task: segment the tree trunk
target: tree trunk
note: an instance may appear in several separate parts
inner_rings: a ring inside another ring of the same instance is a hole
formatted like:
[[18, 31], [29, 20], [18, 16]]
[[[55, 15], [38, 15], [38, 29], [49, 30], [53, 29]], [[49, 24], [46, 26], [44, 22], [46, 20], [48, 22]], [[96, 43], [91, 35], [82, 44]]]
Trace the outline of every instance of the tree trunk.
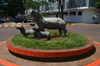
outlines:
[[[64, 4], [64, 0], [63, 0], [63, 2], [61, 3], [61, 0], [59, 0], [59, 8], [61, 8], [61, 12], [60, 12], [60, 18], [62, 18], [63, 19], [63, 6], [65, 6], [63, 5]], [[59, 10], [60, 10], [60, 9]]]
[[62, 17], [60, 18], [65, 19], [63, 18], [63, 14], [64, 4], [65, 0], [63, 0], [62, 4], [61, 5], [61, 13]]
[[61, 4], [61, 17], [63, 20], [63, 6]]
[[62, 17], [61, 14], [60, 10], [61, 8], [61, 0], [59, 0], [59, 11], [60, 19]]

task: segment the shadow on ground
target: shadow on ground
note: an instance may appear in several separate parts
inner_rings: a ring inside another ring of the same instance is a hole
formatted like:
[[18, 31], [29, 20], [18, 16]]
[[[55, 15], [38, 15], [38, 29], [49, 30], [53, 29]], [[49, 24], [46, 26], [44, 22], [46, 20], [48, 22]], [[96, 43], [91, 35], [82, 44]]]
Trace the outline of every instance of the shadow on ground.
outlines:
[[35, 57], [31, 57], [23, 55], [18, 54], [13, 52], [9, 50], [10, 53], [18, 57], [28, 60], [42, 62], [66, 62], [71, 61], [80, 60], [88, 57], [94, 54], [96, 50], [95, 46], [92, 50], [84, 54], [70, 57], [66, 57], [56, 58], [45, 58]]

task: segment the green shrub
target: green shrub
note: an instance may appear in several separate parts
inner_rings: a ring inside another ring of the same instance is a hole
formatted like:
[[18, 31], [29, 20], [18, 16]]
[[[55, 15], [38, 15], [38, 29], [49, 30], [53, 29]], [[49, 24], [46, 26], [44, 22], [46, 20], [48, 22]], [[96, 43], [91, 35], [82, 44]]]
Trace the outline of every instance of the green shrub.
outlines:
[[58, 13], [56, 12], [51, 12], [52, 15], [56, 15]]
[[98, 8], [100, 8], [100, 1], [99, 1], [95, 3], [95, 7]]

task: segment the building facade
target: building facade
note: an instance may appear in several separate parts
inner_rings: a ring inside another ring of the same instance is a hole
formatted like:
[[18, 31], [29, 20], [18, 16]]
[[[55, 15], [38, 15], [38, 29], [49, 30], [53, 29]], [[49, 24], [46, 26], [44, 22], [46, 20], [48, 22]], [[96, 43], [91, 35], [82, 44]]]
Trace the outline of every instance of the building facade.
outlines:
[[[66, 22], [81, 23], [100, 23], [100, 10], [98, 9], [96, 9], [95, 4], [98, 0], [65, 0], [64, 5], [64, 19]], [[39, 11], [43, 12], [47, 12], [58, 11], [58, 7], [59, 9], [58, 5], [58, 1], [53, 2], [55, 3], [49, 2], [48, 0], [44, 0], [47, 1], [49, 3], [48, 6], [45, 6], [44, 5], [43, 10], [41, 6], [41, 8], [42, 10]], [[98, 16], [97, 19], [93, 20], [93, 15], [95, 15], [96, 14]]]

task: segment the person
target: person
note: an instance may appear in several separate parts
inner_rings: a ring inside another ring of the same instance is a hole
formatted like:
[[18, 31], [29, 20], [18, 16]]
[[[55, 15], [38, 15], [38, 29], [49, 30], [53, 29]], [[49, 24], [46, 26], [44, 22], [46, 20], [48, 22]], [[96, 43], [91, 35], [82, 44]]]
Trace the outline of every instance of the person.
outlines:
[[56, 17], [58, 17], [58, 13], [57, 12]]
[[95, 14], [93, 16], [94, 21], [96, 19], [97, 19], [98, 16]]
[[24, 20], [25, 24], [27, 21], [27, 19], [25, 17]]
[[11, 21], [13, 22], [14, 19], [12, 17]]

